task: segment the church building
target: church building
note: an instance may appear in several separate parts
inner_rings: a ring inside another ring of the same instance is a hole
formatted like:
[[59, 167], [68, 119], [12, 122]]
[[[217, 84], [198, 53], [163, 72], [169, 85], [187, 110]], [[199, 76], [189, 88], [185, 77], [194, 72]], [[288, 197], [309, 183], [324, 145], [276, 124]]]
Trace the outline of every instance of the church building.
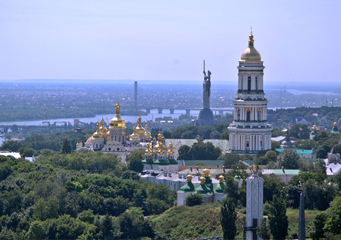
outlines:
[[267, 105], [268, 101], [265, 97], [263, 85], [264, 68], [260, 53], [254, 48], [254, 39], [251, 31], [248, 43], [248, 48], [243, 53], [239, 61], [238, 72], [238, 91], [234, 100], [234, 120], [228, 127], [230, 134], [229, 133], [230, 150], [242, 153], [257, 153], [258, 151], [271, 149], [271, 135], [272, 127], [267, 121]]
[[109, 122], [109, 132], [106, 127], [104, 119], [102, 118], [101, 122], [96, 125], [97, 129], [95, 133], [85, 142], [85, 147], [89, 148], [94, 151], [101, 151], [107, 153], [114, 153], [118, 155], [122, 160], [125, 160], [127, 155], [129, 155], [131, 151], [142, 148], [145, 149], [147, 148], [147, 143], [152, 141], [151, 134], [148, 130], [148, 126], [147, 123], [143, 129], [141, 122], [142, 120], [140, 116], [138, 118], [137, 125], [134, 129], [133, 134], [127, 136], [126, 131], [126, 124], [125, 120], [121, 117], [120, 112], [121, 107], [118, 101], [115, 106], [116, 110], [116, 114], [114, 118]]

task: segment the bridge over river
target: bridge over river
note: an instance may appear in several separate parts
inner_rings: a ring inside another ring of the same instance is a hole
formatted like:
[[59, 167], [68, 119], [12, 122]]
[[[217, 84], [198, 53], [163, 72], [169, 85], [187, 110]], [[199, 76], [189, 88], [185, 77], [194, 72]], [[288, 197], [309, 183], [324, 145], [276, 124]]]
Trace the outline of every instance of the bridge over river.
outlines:
[[[150, 113], [152, 109], [157, 109], [159, 114], [162, 114], [164, 110], [170, 110], [168, 111], [172, 114], [174, 114], [175, 111], [186, 111], [186, 114], [190, 115], [190, 111], [192, 110], [196, 110], [197, 111], [203, 109], [201, 108], [175, 108], [157, 107], [145, 107], [147, 108], [142, 108], [138, 110], [145, 111], [148, 113]], [[218, 114], [223, 114], [226, 112], [232, 113], [234, 112], [234, 108], [232, 107], [228, 107], [230, 108], [211, 108], [212, 112], [217, 111], [220, 113]]]

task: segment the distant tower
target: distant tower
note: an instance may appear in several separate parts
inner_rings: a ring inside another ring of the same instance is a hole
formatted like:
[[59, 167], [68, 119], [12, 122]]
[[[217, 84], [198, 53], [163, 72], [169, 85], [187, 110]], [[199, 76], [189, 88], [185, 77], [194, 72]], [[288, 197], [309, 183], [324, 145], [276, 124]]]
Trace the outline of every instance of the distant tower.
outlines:
[[286, 86], [284, 86], [284, 99], [286, 99]]
[[206, 76], [205, 65], [205, 60], [203, 64], [204, 69], [203, 71], [204, 75], [203, 90], [203, 108], [199, 113], [198, 119], [195, 121], [194, 125], [197, 126], [209, 126], [214, 125], [216, 121], [215, 120], [213, 114], [213, 113], [210, 108], [210, 104], [211, 84], [211, 73], [208, 69], [208, 72]]
[[280, 94], [280, 104], [281, 106], [283, 100], [282, 97], [283, 99], [282, 94], [282, 89], [281, 87]]
[[254, 43], [252, 31], [249, 37], [249, 46], [243, 53], [239, 61], [238, 84], [238, 91], [233, 101], [234, 103], [234, 119], [228, 128], [230, 133], [229, 138], [230, 145], [229, 143], [230, 150], [243, 153], [248, 152], [255, 153], [262, 150], [267, 150], [271, 149], [271, 135], [272, 127], [267, 121], [267, 105], [268, 101], [265, 97], [263, 85], [263, 62], [259, 53], [254, 47]]
[[134, 107], [137, 108], [137, 81], [135, 81], [134, 84]]

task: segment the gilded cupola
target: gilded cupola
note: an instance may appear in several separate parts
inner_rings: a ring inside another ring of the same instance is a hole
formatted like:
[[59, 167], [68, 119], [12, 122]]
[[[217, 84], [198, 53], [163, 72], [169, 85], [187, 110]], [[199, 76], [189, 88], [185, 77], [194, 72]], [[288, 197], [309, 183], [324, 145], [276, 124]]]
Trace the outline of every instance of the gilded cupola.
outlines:
[[103, 135], [106, 135], [107, 133], [107, 128], [105, 126], [105, 122], [103, 118], [104, 117], [102, 117], [100, 130]]
[[109, 124], [110, 126], [110, 128], [124, 128], [126, 127], [126, 123], [124, 119], [122, 118], [120, 114], [120, 109], [121, 107], [118, 101], [116, 105], [115, 104], [116, 112], [116, 116], [112, 119], [111, 120]]
[[152, 137], [151, 136], [151, 134], [148, 130], [148, 124], [146, 124], [145, 127], [145, 136], [148, 138]]
[[145, 134], [145, 130], [142, 126], [141, 124], [142, 120], [143, 119], [139, 116], [138, 118], [136, 130], [136, 133], [140, 136]]
[[169, 146], [168, 154], [174, 154], [173, 147], [172, 141], [171, 143], [170, 141]]
[[157, 139], [158, 139], [158, 143], [155, 145], [153, 149], [154, 149], [154, 152], [158, 152], [160, 150], [160, 146], [163, 146], [162, 142], [163, 136], [161, 133], [159, 133]]
[[96, 125], [97, 130], [96, 131], [93, 135], [93, 138], [96, 139], [103, 138], [103, 135], [100, 130], [100, 125], [98, 122]]
[[259, 52], [254, 48], [254, 41], [252, 33], [252, 30], [251, 33], [249, 37], [248, 46], [248, 47], [243, 53], [241, 56], [241, 59], [247, 61], [259, 61], [261, 60], [261, 56]]
[[136, 132], [136, 128], [134, 125], [133, 130], [133, 134], [130, 135], [130, 139], [134, 140], [138, 140], [139, 138], [139, 136]]

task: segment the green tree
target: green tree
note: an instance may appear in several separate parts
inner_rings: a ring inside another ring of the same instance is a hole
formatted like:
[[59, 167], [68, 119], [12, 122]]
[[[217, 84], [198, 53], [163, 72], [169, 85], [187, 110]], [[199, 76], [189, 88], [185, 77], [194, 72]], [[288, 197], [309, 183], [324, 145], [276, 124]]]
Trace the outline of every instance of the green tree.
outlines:
[[267, 222], [266, 218], [262, 218], [260, 226], [257, 230], [258, 230], [257, 233], [263, 240], [270, 240], [271, 234], [269, 226]]
[[298, 139], [309, 139], [310, 133], [310, 131], [307, 125], [305, 124], [301, 124], [297, 123], [292, 126], [290, 130], [290, 135]]
[[233, 164], [234, 165], [239, 163], [240, 158], [239, 154], [235, 152], [230, 152], [232, 153], [227, 153], [223, 155], [222, 155], [217, 159], [221, 160], [224, 160], [224, 167], [227, 168], [231, 168]]
[[229, 131], [226, 127], [226, 129], [224, 129], [221, 135], [221, 139], [229, 140]]
[[19, 129], [18, 126], [19, 125], [13, 124], [11, 128], [11, 131], [16, 132], [18, 132]]
[[233, 177], [229, 176], [225, 179], [226, 186], [229, 186], [225, 188], [224, 191], [227, 195], [227, 197], [233, 199], [233, 200], [236, 206], [238, 199], [239, 201], [239, 197], [238, 184], [234, 179]]
[[141, 160], [141, 161], [145, 159], [145, 150], [141, 148], [141, 149], [134, 150], [127, 156], [126, 161], [129, 162], [131, 160], [137, 160], [135, 159]]
[[43, 238], [45, 234], [45, 230], [41, 223], [42, 222], [37, 221], [33, 221], [35, 222], [31, 223], [30, 227], [26, 235], [26, 238], [32, 240], [34, 240], [43, 239]]
[[[179, 154], [177, 159], [180, 160], [192, 160], [192, 157], [190, 153], [191, 147], [187, 146], [188, 145], [184, 145], [179, 148], [178, 153]], [[200, 160], [202, 160], [201, 158]]]
[[277, 161], [277, 155], [276, 151], [268, 150], [270, 151], [267, 151], [265, 155], [269, 160], [270, 161], [275, 161], [273, 162]]
[[340, 234], [341, 234], [341, 196], [339, 196], [335, 198], [327, 212], [327, 218], [325, 223], [324, 230], [325, 232], [329, 232], [335, 235]]
[[321, 213], [317, 215], [316, 215], [314, 219], [313, 224], [312, 231], [311, 229], [310, 235], [313, 240], [318, 240], [323, 238], [324, 236], [325, 231], [324, 230], [325, 223], [327, 219], [328, 215], [325, 213]]
[[297, 150], [293, 149], [287, 148], [288, 149], [284, 149], [279, 155], [279, 167], [283, 166], [286, 169], [298, 169], [299, 167], [299, 156], [296, 151]]
[[141, 159], [137, 158], [134, 158], [129, 160], [127, 166], [128, 164], [128, 169], [132, 171], [134, 171], [138, 173], [142, 172], [142, 171], [144, 167], [144, 166]]
[[61, 150], [62, 154], [70, 154], [71, 152], [71, 143], [69, 139], [68, 138], [64, 138], [63, 141]]
[[223, 199], [222, 205], [220, 211], [220, 222], [222, 227], [224, 240], [232, 239], [236, 239], [235, 238], [237, 231], [236, 224], [237, 214], [235, 210], [235, 204], [233, 200], [233, 199], [227, 197]]
[[203, 199], [201, 195], [197, 193], [195, 193], [188, 195], [186, 198], [186, 205], [189, 206], [201, 205], [203, 203]]
[[288, 219], [286, 215], [286, 201], [284, 198], [274, 195], [273, 200], [270, 205], [269, 214], [268, 216], [270, 229], [271, 233], [276, 240], [285, 239], [288, 233]]

